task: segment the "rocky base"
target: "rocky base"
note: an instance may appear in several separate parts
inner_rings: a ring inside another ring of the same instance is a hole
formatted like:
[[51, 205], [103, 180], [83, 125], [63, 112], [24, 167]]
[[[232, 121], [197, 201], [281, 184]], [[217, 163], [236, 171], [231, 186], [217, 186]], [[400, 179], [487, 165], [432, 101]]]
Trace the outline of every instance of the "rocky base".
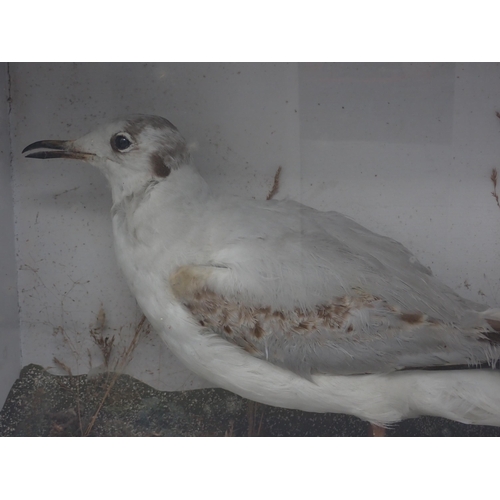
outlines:
[[[276, 408], [252, 402], [221, 389], [206, 389], [176, 392], [165, 392], [159, 391], [129, 376], [110, 373], [94, 377], [82, 376], [55, 376], [48, 373], [39, 365], [24, 366], [19, 379], [15, 383], [0, 414], [0, 436], [365, 436], [369, 436], [369, 424], [351, 416], [335, 414], [319, 414]], [[470, 426], [439, 418], [423, 417], [402, 422], [385, 431], [387, 436], [500, 436], [500, 428], [485, 426]]]

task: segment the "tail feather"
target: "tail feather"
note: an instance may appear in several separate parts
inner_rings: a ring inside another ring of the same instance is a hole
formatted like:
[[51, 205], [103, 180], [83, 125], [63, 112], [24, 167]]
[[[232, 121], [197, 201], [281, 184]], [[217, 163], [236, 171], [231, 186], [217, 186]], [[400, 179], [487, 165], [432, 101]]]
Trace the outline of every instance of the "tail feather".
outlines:
[[440, 416], [467, 424], [500, 426], [500, 373], [495, 370], [474, 370], [470, 371], [446, 372], [434, 373], [427, 377], [419, 377], [416, 391], [412, 395], [412, 404], [417, 414]]

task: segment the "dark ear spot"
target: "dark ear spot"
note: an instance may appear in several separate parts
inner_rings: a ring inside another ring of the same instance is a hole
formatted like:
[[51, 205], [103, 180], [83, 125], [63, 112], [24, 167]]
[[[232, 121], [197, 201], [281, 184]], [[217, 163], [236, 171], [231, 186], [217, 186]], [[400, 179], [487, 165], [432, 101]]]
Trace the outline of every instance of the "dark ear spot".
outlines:
[[165, 162], [161, 155], [157, 153], [153, 153], [150, 157], [150, 161], [154, 175], [158, 177], [165, 178], [170, 174], [171, 170], [169, 166]]

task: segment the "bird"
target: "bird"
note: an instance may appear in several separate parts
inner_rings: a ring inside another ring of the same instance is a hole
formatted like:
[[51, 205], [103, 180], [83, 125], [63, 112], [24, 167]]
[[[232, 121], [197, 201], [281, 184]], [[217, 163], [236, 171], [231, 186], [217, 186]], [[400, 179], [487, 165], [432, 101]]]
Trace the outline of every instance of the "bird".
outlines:
[[98, 168], [110, 184], [112, 199], [111, 214], [116, 258], [130, 288], [145, 316], [174, 355], [189, 369], [212, 384], [259, 403], [291, 409], [354, 415], [384, 429], [402, 420], [425, 415], [442, 417], [467, 424], [500, 426], [500, 311], [465, 299], [437, 279], [406, 247], [392, 239], [372, 232], [341, 213], [320, 211], [291, 200], [249, 200], [230, 194], [214, 194], [192, 161], [190, 148], [178, 129], [168, 119], [151, 115], [129, 115], [102, 126], [75, 140], [40, 140], [25, 147], [26, 158], [83, 160]]

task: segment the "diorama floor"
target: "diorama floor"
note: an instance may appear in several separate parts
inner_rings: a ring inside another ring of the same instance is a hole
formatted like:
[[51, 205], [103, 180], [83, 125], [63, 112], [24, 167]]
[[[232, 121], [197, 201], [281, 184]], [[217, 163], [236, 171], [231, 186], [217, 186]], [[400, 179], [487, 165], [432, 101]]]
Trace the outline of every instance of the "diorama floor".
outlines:
[[[369, 424], [355, 417], [337, 414], [321, 414], [276, 408], [252, 402], [221, 389], [205, 389], [177, 392], [160, 392], [128, 375], [109, 373], [93, 377], [84, 376], [57, 376], [49, 374], [42, 367], [32, 364], [23, 368], [20, 378], [16, 381], [0, 414], [0, 436], [271, 436], [369, 436]], [[386, 436], [500, 436], [500, 428], [485, 426], [470, 426], [440, 418], [423, 417], [404, 421], [386, 430]]]

